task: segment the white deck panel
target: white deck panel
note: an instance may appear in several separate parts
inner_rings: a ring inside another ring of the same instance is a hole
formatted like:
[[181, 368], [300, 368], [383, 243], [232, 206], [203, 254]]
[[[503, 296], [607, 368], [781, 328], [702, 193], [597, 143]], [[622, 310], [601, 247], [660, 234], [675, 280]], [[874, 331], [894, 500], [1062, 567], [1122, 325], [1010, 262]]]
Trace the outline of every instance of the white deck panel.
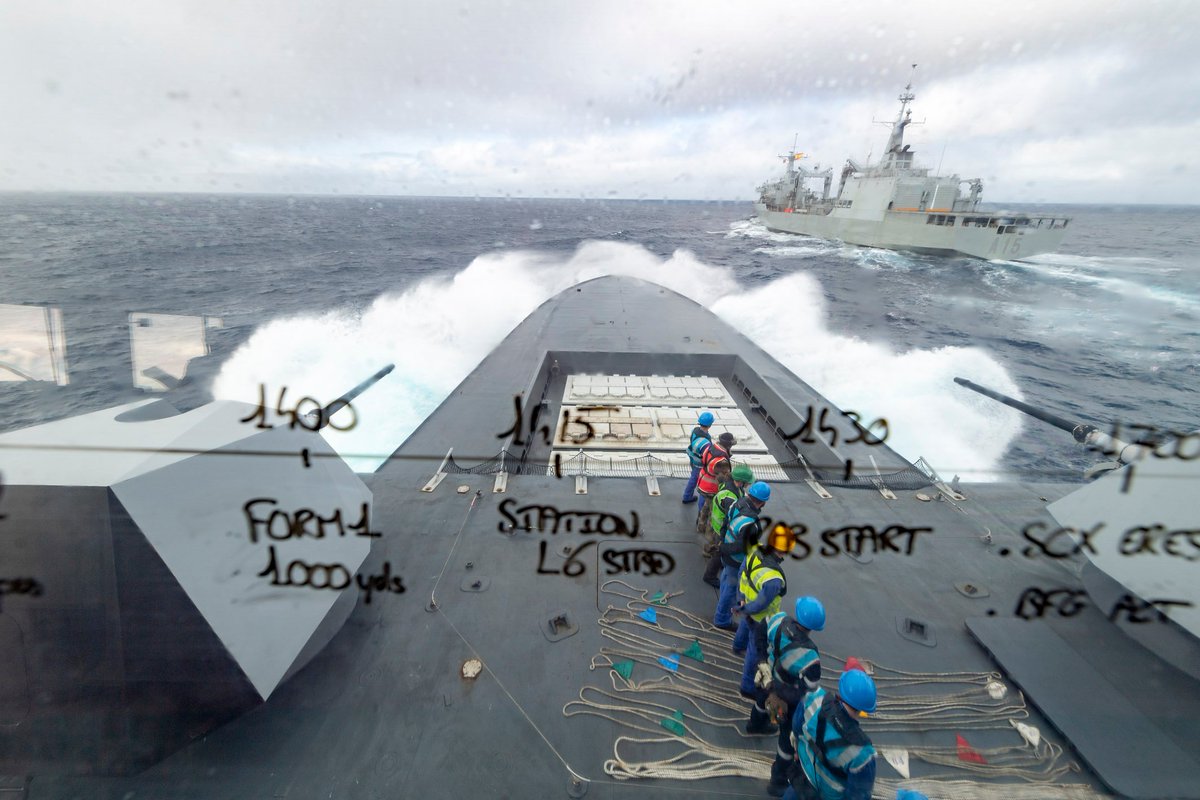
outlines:
[[661, 376], [573, 374], [567, 377], [562, 403], [585, 405], [594, 404], [664, 405], [688, 404], [709, 409], [735, 407], [736, 403], [719, 379], [711, 376]]
[[[689, 442], [691, 430], [703, 408], [697, 407], [666, 408], [647, 406], [610, 405], [599, 408], [568, 404], [563, 404], [566, 417], [560, 414], [554, 441], [555, 448], [582, 448], [589, 451], [617, 449], [660, 450], [683, 452]], [[735, 438], [734, 456], [744, 453], [767, 453], [768, 449], [740, 408], [714, 410], [717, 419], [709, 430], [714, 440], [728, 430]], [[587, 427], [575, 420], [585, 420], [592, 428], [592, 437], [584, 442], [588, 434]]]

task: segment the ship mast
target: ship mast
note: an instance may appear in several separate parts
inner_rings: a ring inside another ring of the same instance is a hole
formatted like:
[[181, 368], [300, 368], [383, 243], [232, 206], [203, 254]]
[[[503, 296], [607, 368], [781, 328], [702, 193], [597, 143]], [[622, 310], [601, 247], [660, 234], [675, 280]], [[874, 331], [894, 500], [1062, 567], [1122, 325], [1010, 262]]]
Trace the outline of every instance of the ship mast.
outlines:
[[911, 92], [913, 76], [918, 65], [913, 63], [908, 84], [898, 98], [902, 102], [896, 120], [892, 123], [892, 130], [884, 152], [884, 160], [881, 166], [886, 167], [907, 167], [912, 165], [912, 153], [904, 149], [903, 138], [905, 128], [912, 123], [911, 118], [911, 110], [906, 107], [916, 96]]

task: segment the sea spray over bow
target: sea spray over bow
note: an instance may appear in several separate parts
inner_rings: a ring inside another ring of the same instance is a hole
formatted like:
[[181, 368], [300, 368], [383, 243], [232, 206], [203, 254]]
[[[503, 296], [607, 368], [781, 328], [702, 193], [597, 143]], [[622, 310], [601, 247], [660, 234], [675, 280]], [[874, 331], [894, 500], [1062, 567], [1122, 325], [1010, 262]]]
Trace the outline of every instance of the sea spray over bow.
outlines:
[[982, 349], [951, 347], [894, 353], [888, 347], [830, 331], [826, 324], [821, 287], [814, 278], [798, 272], [748, 290], [738, 285], [731, 270], [706, 265], [685, 249], [663, 259], [637, 244], [592, 241], [581, 244], [569, 257], [519, 250], [483, 254], [451, 278], [431, 277], [397, 294], [383, 294], [359, 314], [344, 311], [286, 317], [267, 322], [226, 362], [213, 386], [214, 397], [254, 402], [260, 384], [289, 386], [295, 392], [329, 400], [383, 363], [396, 363], [396, 371], [354, 402], [360, 424], [347, 432], [323, 431], [330, 443], [360, 471], [374, 470], [511, 330], [540, 304], [578, 282], [607, 275], [627, 275], [654, 282], [703, 304], [837, 404], [870, 417], [887, 417], [892, 433], [889, 444], [911, 460], [923, 455], [944, 471], [987, 479], [1021, 425], [1014, 416], [983, 406], [969, 393], [955, 391], [950, 377], [963, 374], [1017, 396], [1019, 391], [1000, 365]]

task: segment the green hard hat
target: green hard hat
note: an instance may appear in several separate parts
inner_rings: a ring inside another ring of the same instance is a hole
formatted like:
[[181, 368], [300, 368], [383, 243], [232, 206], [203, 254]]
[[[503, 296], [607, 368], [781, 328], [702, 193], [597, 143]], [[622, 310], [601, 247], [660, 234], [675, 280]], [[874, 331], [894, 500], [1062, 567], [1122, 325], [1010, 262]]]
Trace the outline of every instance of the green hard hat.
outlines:
[[739, 464], [733, 468], [731, 475], [734, 481], [746, 483], [753, 482], [754, 478], [752, 471], [746, 464]]

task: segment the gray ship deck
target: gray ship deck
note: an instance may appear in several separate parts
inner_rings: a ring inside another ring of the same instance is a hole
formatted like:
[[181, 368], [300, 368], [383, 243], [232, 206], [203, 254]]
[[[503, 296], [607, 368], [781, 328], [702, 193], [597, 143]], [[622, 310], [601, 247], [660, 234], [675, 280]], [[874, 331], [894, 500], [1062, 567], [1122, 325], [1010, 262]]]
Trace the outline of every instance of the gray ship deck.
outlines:
[[[401, 573], [408, 591], [362, 601], [328, 646], [257, 709], [203, 736], [135, 777], [37, 775], [28, 784], [29, 798], [110, 797], [240, 798], [527, 797], [662, 797], [699, 792], [760, 798], [774, 738], [748, 739], [733, 726], [703, 725], [704, 736], [716, 745], [761, 753], [760, 778], [725, 776], [695, 782], [669, 778], [621, 781], [602, 769], [620, 734], [641, 735], [599, 717], [562, 713], [585, 685], [611, 690], [609, 669], [588, 667], [609, 641], [596, 621], [608, 606], [623, 606], [626, 600], [603, 590], [610, 579], [673, 595], [668, 605], [710, 620], [716, 595], [699, 580], [702, 567], [692, 523], [696, 507], [679, 504], [682, 480], [660, 479], [662, 496], [650, 496], [643, 478], [588, 478], [586, 494], [577, 494], [574, 479], [513, 473], [503, 494], [493, 493], [494, 474], [451, 474], [432, 492], [421, 491], [452, 446], [457, 464], [475, 464], [496, 455], [513, 417], [513, 396], [548, 397], [553, 420], [568, 372], [711, 374], [721, 378], [780, 462], [794, 457], [773, 429], [796, 430], [803, 408], [827, 402], [748, 340], [689, 300], [631, 278], [591, 280], [540, 307], [491, 354], [367, 483], [373, 494], [376, 525], [383, 533], [360, 572], [370, 575], [387, 560]], [[1021, 527], [1048, 516], [1043, 507], [1074, 488], [1068, 485], [997, 484], [962, 487], [968, 499], [921, 501], [908, 489], [889, 501], [874, 489], [829, 487], [833, 497], [824, 501], [800, 480], [776, 484], [766, 514], [818, 532], [852, 526], [923, 528], [911, 555], [882, 551], [863, 558], [813, 556], [786, 561], [790, 600], [803, 594], [819, 595], [829, 611], [828, 627], [816, 639], [827, 657], [826, 674], [837, 677], [837, 656], [857, 655], [882, 669], [927, 673], [998, 671], [997, 664], [967, 632], [966, 620], [1009, 617], [1027, 587], [1078, 586], [1078, 580], [1056, 562], [1021, 556]], [[1199, 775], [1194, 746], [1200, 739], [1200, 695], [1194, 682], [1159, 662], [1154, 682], [1121, 682], [1125, 699], [1157, 733], [1186, 753], [1174, 776]], [[942, 769], [918, 760], [918, 750], [954, 751], [957, 731], [982, 751], [1021, 743], [1013, 728], [980, 715], [981, 725], [892, 727], [885, 712], [863, 725], [878, 745], [903, 745], [913, 753], [911, 786], [925, 776], [952, 776], [998, 785], [1014, 780]], [[507, 501], [639, 518], [638, 538], [506, 529], [500, 504]], [[838, 470], [847, 457], [861, 468], [872, 454], [884, 472], [908, 465], [886, 447], [859, 444], [832, 449], [820, 444], [802, 450], [810, 462]], [[669, 574], [649, 576], [615, 571], [603, 554], [632, 548], [662, 551], [675, 562]], [[1052, 625], [1082, 649], [1109, 623], [1091, 612]], [[697, 633], [709, 667], [730, 674], [727, 633], [711, 630]], [[1136, 650], [1141, 663], [1153, 657], [1120, 635], [1104, 637], [1104, 670]], [[1157, 786], [1134, 764], [1096, 764], [1102, 775], [1120, 769], [1120, 787]], [[564, 613], [578, 632], [554, 642], [542, 629], [549, 619]], [[621, 748], [627, 760], [664, 757], [662, 745], [631, 744]], [[880, 683], [888, 697], [930, 694], [936, 686]], [[881, 760], [877, 796], [893, 797], [898, 776]], [[1090, 733], [1111, 745], [1126, 738], [1123, 719]], [[583, 548], [580, 575], [564, 576], [563, 548]], [[1085, 769], [1060, 780], [1103, 790], [1103, 780]], [[1065, 744], [1050, 723], [1034, 710], [1029, 719], [1046, 739]], [[462, 677], [464, 661], [479, 657], [485, 669], [475, 680]], [[525, 464], [545, 464], [549, 449], [537, 440]], [[668, 674], [639, 662], [635, 682]], [[1177, 692], [1165, 708], [1162, 680]], [[972, 597], [954, 587], [968, 582], [979, 589]], [[1032, 704], [1041, 704], [1037, 686], [1026, 685]]]

